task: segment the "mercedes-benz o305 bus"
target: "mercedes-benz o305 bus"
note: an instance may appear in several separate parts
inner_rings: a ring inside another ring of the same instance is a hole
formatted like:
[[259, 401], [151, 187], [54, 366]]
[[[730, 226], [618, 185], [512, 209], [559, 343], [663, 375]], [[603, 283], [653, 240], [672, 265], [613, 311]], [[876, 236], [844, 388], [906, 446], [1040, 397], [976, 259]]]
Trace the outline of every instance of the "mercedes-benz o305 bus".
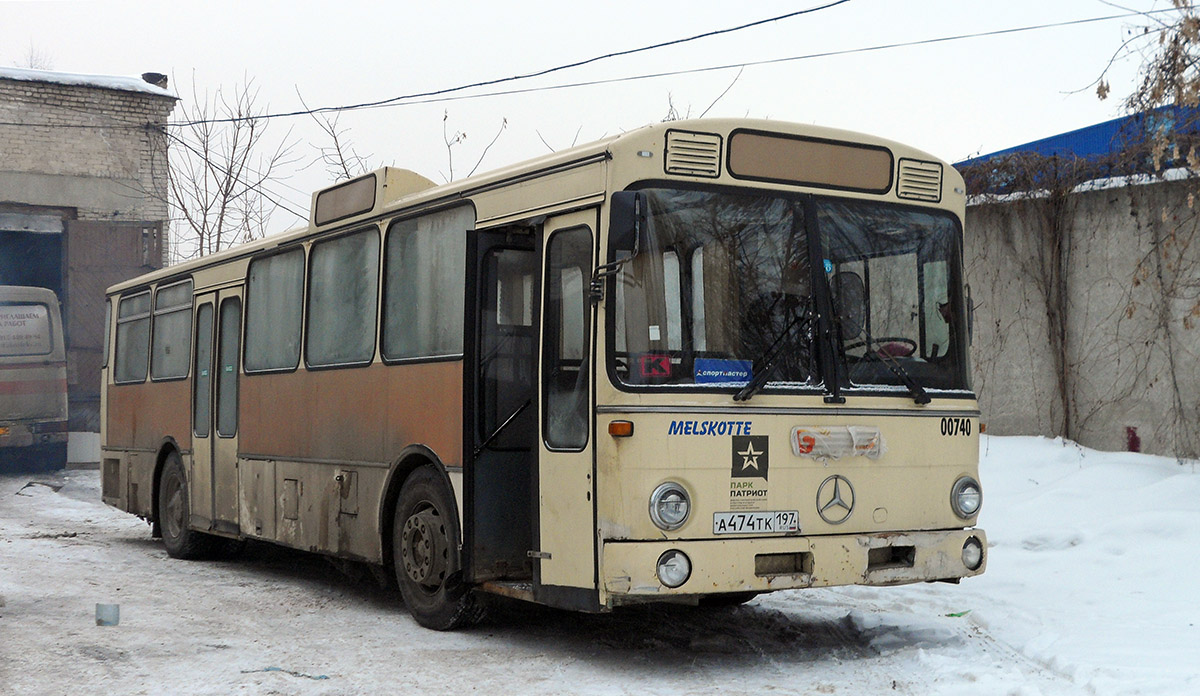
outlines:
[[759, 120], [694, 120], [656, 125], [440, 187], [410, 172], [387, 168], [317, 192], [306, 227], [110, 287], [112, 353], [104, 374], [103, 495], [105, 502], [151, 520], [173, 557], [203, 556], [219, 538], [263, 540], [383, 566], [393, 572], [412, 616], [424, 625], [445, 630], [476, 618], [481, 591], [593, 613], [638, 602], [741, 602], [767, 590], [959, 580], [985, 571], [986, 537], [974, 526], [983, 496], [978, 479], [978, 408], [968, 380], [968, 315], [962, 279], [964, 192], [961, 177], [941, 160], [894, 142], [838, 130]]
[[62, 468], [67, 463], [68, 409], [65, 349], [59, 302], [53, 290], [37, 287], [0, 285], [0, 468], [14, 464], [46, 468]]

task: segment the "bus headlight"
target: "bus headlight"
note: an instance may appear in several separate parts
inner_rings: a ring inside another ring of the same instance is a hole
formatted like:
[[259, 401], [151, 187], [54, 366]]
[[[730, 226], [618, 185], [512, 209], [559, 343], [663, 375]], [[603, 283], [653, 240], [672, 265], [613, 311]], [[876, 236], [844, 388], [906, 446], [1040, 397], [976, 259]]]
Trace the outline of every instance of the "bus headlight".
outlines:
[[982, 502], [982, 493], [979, 483], [967, 475], [958, 479], [952, 488], [950, 499], [951, 507], [958, 516], [964, 519], [970, 518], [978, 513]]
[[657, 576], [661, 583], [669, 588], [677, 588], [686, 582], [690, 576], [691, 568], [690, 559], [683, 552], [676, 550], [668, 550], [659, 557], [657, 564]]
[[977, 570], [981, 565], [983, 558], [983, 550], [981, 542], [977, 537], [971, 536], [964, 543], [962, 550], [962, 559], [965, 566], [972, 571]]
[[658, 486], [651, 495], [649, 503], [649, 515], [656, 526], [665, 531], [671, 531], [681, 528], [686, 521], [690, 512], [690, 500], [686, 490], [682, 485], [674, 482], [667, 482]]

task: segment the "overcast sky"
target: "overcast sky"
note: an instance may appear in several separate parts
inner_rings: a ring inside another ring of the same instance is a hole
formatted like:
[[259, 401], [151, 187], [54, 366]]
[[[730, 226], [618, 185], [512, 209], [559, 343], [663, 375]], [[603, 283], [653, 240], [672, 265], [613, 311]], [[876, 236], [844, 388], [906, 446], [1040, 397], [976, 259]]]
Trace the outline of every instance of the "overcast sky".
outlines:
[[[357, 151], [376, 165], [407, 167], [441, 183], [451, 175], [442, 130], [446, 112], [451, 133], [466, 132], [466, 140], [453, 148], [455, 179], [470, 171], [506, 119], [508, 125], [482, 162], [482, 171], [664, 119], [671, 103], [680, 115], [764, 117], [864, 131], [901, 141], [954, 161], [1116, 117], [1137, 76], [1137, 56], [1117, 62], [1109, 72], [1114, 92], [1106, 102], [1097, 100], [1093, 84], [1116, 50], [1145, 19], [1129, 18], [1010, 34], [749, 66], [739, 76], [735, 68], [579, 87], [347, 112], [338, 121]], [[0, 64], [27, 67], [31, 57], [61, 72], [135, 76], [151, 70], [172, 75], [172, 87], [183, 99], [173, 116], [182, 119], [195, 83], [202, 92], [252, 79], [260, 89], [260, 103], [276, 113], [301, 108], [297, 91], [311, 107], [362, 103], [536, 71], [597, 56], [722, 29], [825, 4], [828, 0], [775, 1], [585, 2], [514, 0], [506, 2], [190, 2], [0, 2]], [[851, 0], [839, 6], [743, 30], [466, 93], [533, 88], [762, 61], [1121, 14], [1170, 6], [1166, 0]], [[318, 163], [272, 186], [275, 195], [306, 212], [310, 193], [330, 179]], [[324, 140], [310, 117], [275, 120], [270, 129], [277, 138], [290, 128], [305, 162], [315, 159]], [[291, 227], [297, 219], [280, 213], [272, 227]]]

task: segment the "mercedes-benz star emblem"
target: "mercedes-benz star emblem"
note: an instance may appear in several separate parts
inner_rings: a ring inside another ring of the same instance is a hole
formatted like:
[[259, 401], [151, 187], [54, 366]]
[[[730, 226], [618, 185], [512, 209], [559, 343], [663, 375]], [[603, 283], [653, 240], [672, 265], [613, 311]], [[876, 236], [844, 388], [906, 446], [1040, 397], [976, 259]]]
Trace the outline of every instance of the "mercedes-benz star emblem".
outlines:
[[848, 479], [840, 475], [834, 475], [825, 479], [817, 490], [816, 505], [818, 513], [825, 522], [834, 525], [840, 524], [850, 517], [854, 507], [855, 501], [854, 491]]

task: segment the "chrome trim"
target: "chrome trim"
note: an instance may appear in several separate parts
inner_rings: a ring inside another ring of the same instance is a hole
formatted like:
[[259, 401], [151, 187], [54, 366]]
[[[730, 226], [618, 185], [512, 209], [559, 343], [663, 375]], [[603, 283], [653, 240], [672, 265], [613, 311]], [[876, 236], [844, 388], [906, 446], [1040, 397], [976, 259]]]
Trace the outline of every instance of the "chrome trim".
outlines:
[[760, 415], [886, 417], [939, 417], [943, 418], [956, 417], [980, 418], [980, 410], [881, 409], [830, 407], [764, 407], [676, 406], [634, 406], [602, 405], [596, 407], [597, 414], [648, 413], [684, 414], [705, 414], [734, 416], [743, 414]]

